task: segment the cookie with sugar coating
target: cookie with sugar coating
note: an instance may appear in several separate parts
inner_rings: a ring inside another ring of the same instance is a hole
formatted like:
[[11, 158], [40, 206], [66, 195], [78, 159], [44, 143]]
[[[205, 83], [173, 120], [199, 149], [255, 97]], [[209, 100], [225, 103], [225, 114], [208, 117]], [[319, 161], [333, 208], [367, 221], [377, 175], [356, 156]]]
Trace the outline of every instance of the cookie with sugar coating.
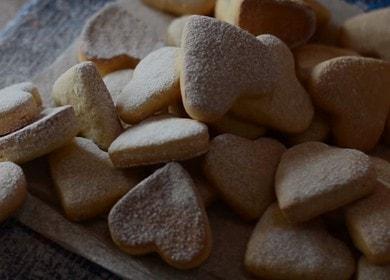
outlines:
[[114, 103], [115, 105], [123, 89], [130, 81], [133, 75], [133, 70], [131, 69], [125, 69], [123, 70], [119, 70], [111, 73], [104, 76], [103, 80], [109, 92]]
[[179, 71], [177, 62], [180, 49], [175, 47], [164, 47], [151, 53], [140, 62], [135, 69], [131, 80], [122, 91], [116, 105], [119, 116], [124, 122], [132, 124], [137, 123], [176, 102], [180, 99]]
[[323, 142], [329, 137], [330, 131], [330, 127], [326, 118], [323, 114], [317, 113], [316, 113], [308, 129], [301, 133], [297, 134], [291, 134], [287, 135], [287, 140], [289, 144], [293, 145], [297, 145], [302, 143], [314, 141]]
[[279, 207], [288, 220], [295, 223], [309, 220], [317, 216], [345, 205], [363, 197], [373, 192], [376, 184], [376, 174], [375, 169], [369, 157], [363, 153], [357, 150], [347, 149], [332, 147], [320, 142], [308, 142], [292, 147], [283, 154], [275, 176], [275, 189]]
[[153, 50], [163, 45], [154, 30], [145, 22], [135, 17], [117, 3], [109, 3], [88, 20], [81, 34], [80, 41], [79, 60], [84, 61], [88, 60], [94, 62], [102, 75], [105, 75], [114, 71], [127, 68], [134, 68], [140, 60]]
[[[284, 43], [272, 35], [264, 35], [260, 40], [237, 27], [208, 17], [198, 16], [192, 16], [184, 28], [182, 42], [182, 66], [180, 80], [182, 99], [186, 111], [192, 118], [210, 123], [220, 120], [230, 109], [235, 103], [238, 98], [248, 100], [248, 104], [256, 103], [256, 108], [250, 110], [246, 105], [238, 110], [249, 119], [260, 125], [295, 132], [300, 132], [309, 126], [313, 113], [312, 105], [308, 95], [296, 79], [292, 54]], [[217, 52], [212, 50], [222, 50]], [[249, 112], [253, 112], [253, 116]]]
[[370, 56], [378, 57], [386, 60], [390, 60], [390, 30], [389, 26], [390, 18], [390, 7], [379, 9], [358, 15], [349, 19], [342, 25], [339, 40], [342, 46], [353, 49], [365, 55]]
[[276, 204], [272, 204], [266, 211], [256, 226], [248, 243], [244, 262], [246, 267], [250, 272], [263, 279], [271, 279], [308, 280], [315, 279], [320, 280], [337, 279], [349, 280], [355, 269], [355, 262], [353, 257], [347, 246], [343, 242], [329, 234], [321, 220], [314, 220], [306, 223], [295, 225], [290, 224], [284, 217], [282, 213]]
[[379, 140], [383, 132], [389, 111], [390, 99], [390, 62], [381, 60], [363, 57], [354, 57], [348, 56], [330, 59], [315, 66], [308, 81], [308, 91], [312, 97], [313, 103], [325, 113], [329, 115], [331, 128], [334, 140], [337, 145], [342, 147], [358, 149], [367, 151], [375, 147]]
[[182, 46], [181, 45], [181, 42], [183, 30], [190, 17], [191, 16], [187, 15], [175, 19], [172, 21], [168, 27], [167, 31], [166, 40], [167, 45], [178, 47]]
[[91, 62], [84, 62], [74, 66], [68, 70], [57, 79], [53, 87], [52, 97], [57, 105], [71, 105], [73, 106], [80, 125], [80, 132], [83, 137], [91, 139], [102, 149], [107, 150], [113, 140], [119, 136], [123, 130], [120, 122], [112, 99], [95, 65]]
[[114, 204], [133, 187], [138, 183], [138, 179], [134, 172], [130, 175], [121, 170], [115, 169], [109, 158], [108, 153], [101, 150], [90, 140], [83, 138], [76, 137], [70, 142], [49, 155], [49, 161], [51, 173], [55, 186], [60, 197], [61, 203], [67, 218], [73, 221], [80, 221], [96, 217], [109, 211]]
[[11, 162], [0, 162], [0, 223], [1, 223], [21, 207], [25, 200], [27, 195], [27, 184], [22, 168], [15, 164]]
[[41, 110], [41, 104], [37, 102], [36, 98], [29, 92], [24, 90], [20, 85], [15, 85], [0, 90], [0, 136], [13, 132], [22, 127], [34, 121], [38, 116]]
[[232, 1], [218, 0], [215, 13], [216, 18], [238, 26], [246, 30], [255, 35], [271, 34], [279, 38], [291, 48], [296, 47], [305, 43], [312, 37], [316, 29], [316, 14], [310, 6], [303, 1], [299, 1], [283, 0], [279, 1], [273, 0], [238, 0]]
[[275, 200], [274, 189], [274, 176], [281, 157], [285, 150], [285, 147], [277, 141], [269, 138], [260, 138], [254, 141], [229, 134], [224, 134], [216, 137], [211, 141], [209, 151], [206, 155], [203, 164], [204, 172], [207, 178], [215, 188], [223, 200], [237, 212], [242, 217], [247, 220], [254, 220], [260, 217], [269, 205]]
[[346, 223], [350, 234], [355, 245], [365, 256], [367, 260], [374, 264], [383, 265], [390, 263], [390, 189], [379, 182], [378, 182], [374, 193], [367, 197], [347, 206], [345, 210]]
[[197, 14], [202, 15], [202, 14], [207, 15], [211, 14], [214, 8], [216, 0], [143, 0], [143, 2], [157, 9], [170, 13], [177, 15], [193, 14]]
[[65, 144], [78, 134], [79, 128], [76, 116], [72, 107], [70, 106], [62, 106], [64, 107], [50, 108], [43, 110], [36, 121], [10, 134], [0, 137], [0, 161], [11, 161], [20, 164], [25, 163], [39, 157], [49, 153]]
[[7, 87], [1, 90], [19, 90], [30, 93], [33, 97], [35, 101], [38, 106], [42, 106], [42, 100], [38, 89], [36, 85], [31, 82], [24, 82], [16, 84]]
[[357, 268], [356, 276], [356, 280], [381, 280], [390, 279], [390, 264], [384, 265], [377, 265], [370, 263], [363, 255], [359, 260]]
[[209, 136], [207, 126], [197, 121], [190, 119], [170, 117], [171, 116], [158, 116], [146, 120], [128, 129], [117, 138], [111, 145], [108, 151], [114, 166], [121, 168], [153, 164], [191, 159], [207, 152], [209, 144]]
[[139, 255], [156, 252], [170, 265], [180, 269], [190, 269], [198, 266], [208, 258], [211, 250], [211, 232], [206, 212], [190, 176], [178, 163], [169, 163], [144, 180], [124, 196], [111, 210], [108, 219], [110, 232], [114, 242], [124, 251], [132, 255]]

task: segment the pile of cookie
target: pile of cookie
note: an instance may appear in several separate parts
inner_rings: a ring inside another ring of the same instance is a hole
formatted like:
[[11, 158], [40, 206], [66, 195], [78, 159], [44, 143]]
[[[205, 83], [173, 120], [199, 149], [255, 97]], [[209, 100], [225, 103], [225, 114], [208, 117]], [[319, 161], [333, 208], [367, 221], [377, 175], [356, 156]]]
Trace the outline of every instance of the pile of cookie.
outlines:
[[[14, 85], [0, 90], [0, 221], [4, 220], [22, 206], [27, 194], [27, 182], [19, 165], [47, 154], [53, 181], [65, 215], [71, 221], [80, 222], [107, 214], [111, 237], [121, 250], [133, 255], [156, 252], [171, 266], [181, 269], [195, 268], [206, 261], [212, 249], [212, 234], [205, 209], [218, 198], [248, 223], [257, 223], [243, 256], [246, 270], [263, 279], [350, 279], [355, 273], [358, 279], [390, 279], [390, 182], [389, 163], [368, 155], [377, 145], [390, 144], [390, 7], [360, 15], [346, 21], [340, 30], [331, 24], [331, 12], [314, 0], [233, 0], [143, 0], [146, 4], [163, 11], [183, 16], [174, 20], [167, 31], [165, 47], [149, 26], [116, 3], [107, 5], [89, 20], [82, 33], [79, 54], [80, 62], [61, 75], [53, 85], [52, 96], [57, 108], [44, 108], [37, 88], [31, 82]], [[329, 224], [348, 228], [349, 237], [336, 236]]]

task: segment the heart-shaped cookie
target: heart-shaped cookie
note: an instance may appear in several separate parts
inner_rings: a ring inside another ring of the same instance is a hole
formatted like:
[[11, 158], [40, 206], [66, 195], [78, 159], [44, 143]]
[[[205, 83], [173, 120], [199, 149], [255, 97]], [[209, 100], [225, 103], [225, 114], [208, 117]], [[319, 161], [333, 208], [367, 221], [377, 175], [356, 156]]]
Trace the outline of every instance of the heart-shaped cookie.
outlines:
[[281, 0], [238, 0], [232, 1], [218, 0], [215, 13], [217, 18], [238, 26], [246, 30], [255, 35], [267, 34], [271, 34], [279, 38], [292, 48], [303, 44], [308, 41], [315, 31], [316, 27], [316, 15], [312, 8], [303, 1]]
[[331, 128], [336, 144], [342, 147], [359, 149], [366, 151], [372, 149], [378, 142], [384, 130], [385, 124], [388, 116], [390, 104], [390, 62], [386, 62], [382, 60], [362, 57], [339, 57], [320, 63], [314, 68], [308, 81], [308, 90], [315, 105], [317, 106], [330, 116]]
[[166, 40], [166, 44], [171, 46], [180, 47], [181, 45], [182, 36], [183, 30], [188, 20], [191, 16], [187, 15], [175, 19], [172, 21], [168, 27], [167, 31]]
[[167, 162], [191, 159], [207, 152], [209, 144], [208, 128], [204, 124], [194, 120], [182, 118], [176, 118], [168, 116], [158, 116], [146, 120], [128, 129], [117, 138], [112, 144], [109, 149], [109, 154], [112, 161], [116, 167], [123, 168], [144, 165], [148, 165]]
[[284, 217], [282, 213], [276, 204], [272, 204], [267, 210], [261, 218], [252, 234], [248, 244], [245, 259], [245, 266], [251, 272], [262, 279], [272, 279], [307, 280], [311, 279], [322, 280], [336, 279], [345, 280], [350, 279], [355, 269], [355, 261], [347, 246], [340, 241], [329, 234], [321, 221], [315, 220], [305, 223], [297, 225], [290, 224]]
[[61, 75], [56, 81], [53, 87], [52, 97], [57, 105], [72, 105], [74, 109], [80, 125], [80, 134], [84, 137], [92, 140], [102, 149], [107, 150], [111, 143], [120, 135], [123, 130], [120, 122], [112, 99], [94, 63], [90, 62], [83, 62], [74, 66]]
[[82, 61], [89, 60], [94, 62], [97, 66], [101, 74], [104, 75], [117, 70], [127, 68], [134, 68], [140, 60], [153, 50], [163, 45], [154, 30], [145, 22], [135, 17], [117, 3], [112, 3], [107, 5], [88, 20], [82, 32], [81, 37], [79, 59]]
[[80, 221], [92, 218], [105, 213], [124, 195], [139, 182], [134, 174], [130, 175], [121, 170], [115, 169], [110, 160], [108, 153], [101, 150], [90, 140], [77, 137], [67, 144], [49, 155], [49, 159], [51, 174], [67, 218], [73, 221]]
[[[183, 103], [187, 112], [192, 118], [207, 122], [215, 122], [222, 118], [229, 110], [240, 95], [251, 100], [266, 100], [260, 103], [265, 106], [256, 109], [257, 115], [262, 115], [262, 123], [257, 122], [261, 125], [286, 127], [290, 130], [304, 130], [309, 126], [313, 113], [313, 109], [309, 97], [295, 77], [294, 62], [293, 57], [287, 46], [274, 36], [268, 35], [260, 40], [239, 28], [212, 18], [201, 16], [191, 16], [184, 29], [182, 40], [182, 65], [180, 81]], [[243, 108], [244, 113], [248, 108]]]
[[143, 0], [143, 2], [155, 8], [166, 12], [171, 13], [178, 15], [193, 14], [202, 14], [209, 15], [213, 10], [216, 0]]
[[376, 182], [376, 173], [373, 165], [369, 157], [358, 150], [335, 148], [320, 142], [307, 142], [291, 148], [284, 153], [277, 170], [275, 180], [275, 188], [279, 206], [287, 218], [292, 222], [300, 222], [308, 220], [326, 212], [333, 210], [349, 203], [371, 193], [374, 189]]
[[124, 122], [133, 124], [141, 121], [161, 110], [176, 102], [180, 99], [179, 72], [177, 65], [178, 56], [181, 49], [174, 47], [164, 47], [151, 53], [140, 62], [135, 69], [131, 80], [124, 88], [117, 103], [117, 108], [119, 116]]
[[263, 138], [253, 141], [240, 137], [229, 134], [224, 134], [218, 136], [211, 141], [209, 151], [206, 155], [204, 161], [204, 171], [207, 178], [217, 190], [226, 203], [230, 205], [233, 209], [245, 219], [252, 220], [259, 218], [270, 204], [275, 200], [274, 189], [274, 177], [278, 163], [285, 149], [283, 145], [275, 140], [267, 138]]
[[124, 87], [129, 83], [131, 79], [133, 74], [133, 70], [131, 69], [125, 69], [123, 70], [119, 70], [111, 73], [107, 75], [103, 78], [103, 80], [111, 96], [114, 103], [115, 105]]
[[0, 162], [0, 224], [17, 210], [22, 205], [26, 198], [27, 194], [27, 183], [22, 169], [17, 165], [11, 162]]
[[62, 106], [64, 107], [50, 108], [43, 110], [36, 121], [10, 134], [0, 137], [0, 161], [11, 161], [20, 164], [24, 163], [49, 153], [65, 144], [66, 143], [76, 136], [79, 131], [78, 123], [73, 108], [70, 106]]
[[138, 255], [152, 252], [156, 252], [169, 264], [180, 269], [189, 269], [200, 265], [209, 256], [211, 248], [211, 234], [208, 219], [203, 204], [195, 190], [195, 186], [189, 174], [177, 163], [169, 163], [141, 182], [120, 200], [111, 211], [108, 219], [111, 235], [114, 241], [121, 249], [130, 254]]

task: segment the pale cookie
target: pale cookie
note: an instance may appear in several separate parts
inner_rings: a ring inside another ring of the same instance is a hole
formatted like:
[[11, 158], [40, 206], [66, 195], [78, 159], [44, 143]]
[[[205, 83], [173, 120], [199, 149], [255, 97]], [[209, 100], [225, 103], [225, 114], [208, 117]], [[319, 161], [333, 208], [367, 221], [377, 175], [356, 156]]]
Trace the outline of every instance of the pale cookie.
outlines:
[[292, 48], [303, 44], [311, 38], [316, 29], [316, 15], [312, 8], [303, 1], [279, 0], [237, 0], [233, 1], [223, 0], [218, 0], [215, 13], [216, 18], [238, 26], [246, 30], [255, 35], [267, 34], [271, 34], [279, 38]]
[[288, 220], [292, 222], [299, 222], [306, 221], [324, 213], [338, 208], [365, 196], [373, 192], [376, 182], [376, 173], [373, 165], [369, 157], [360, 151], [349, 149], [343, 149], [329, 146], [323, 143], [317, 142], [308, 142], [290, 148], [282, 157], [276, 173], [275, 182], [275, 190], [279, 206]]
[[21, 207], [25, 200], [27, 195], [27, 183], [22, 169], [17, 165], [11, 162], [0, 162], [0, 223], [7, 219], [11, 215], [15, 212]]
[[131, 69], [125, 69], [123, 70], [119, 70], [111, 73], [107, 75], [103, 78], [103, 80], [111, 96], [114, 103], [115, 105], [124, 87], [129, 83], [132, 78], [133, 74], [133, 70]]
[[290, 224], [284, 217], [282, 213], [276, 204], [272, 204], [261, 218], [252, 234], [248, 244], [245, 259], [245, 266], [251, 272], [262, 279], [310, 280], [314, 279], [319, 280], [325, 280], [334, 279], [345, 280], [350, 279], [355, 269], [355, 262], [351, 253], [348, 248], [344, 243], [330, 235], [321, 221], [317, 220], [297, 225]]
[[390, 7], [381, 9], [375, 10], [367, 13], [363, 13], [347, 20], [341, 28], [340, 41], [341, 45], [345, 47], [351, 48], [365, 55], [377, 57], [390, 61]]
[[206, 15], [211, 14], [214, 8], [216, 0], [143, 0], [143, 2], [157, 9], [170, 13], [178, 15], [193, 14]]
[[243, 121], [228, 113], [222, 117], [222, 119], [214, 123], [209, 124], [218, 134], [222, 134], [227, 133], [253, 140], [258, 138], [263, 135], [267, 132], [266, 128], [257, 125], [246, 121]]
[[36, 102], [32, 94], [28, 92], [24, 91], [18, 87], [13, 86], [0, 90], [0, 136], [13, 132], [22, 127], [34, 121], [38, 116], [41, 110], [41, 106]]
[[5, 88], [0, 91], [4, 91], [8, 90], [12, 91], [19, 90], [30, 93], [33, 97], [38, 106], [42, 106], [42, 100], [38, 89], [36, 85], [30, 82], [24, 82], [16, 84], [15, 84]]
[[326, 118], [322, 114], [316, 113], [308, 129], [301, 133], [297, 134], [293, 134], [287, 135], [287, 139], [290, 144], [293, 145], [297, 145], [302, 143], [314, 141], [323, 142], [327, 139], [330, 133], [330, 127]]
[[312, 71], [314, 67], [320, 63], [335, 57], [346, 56], [359, 56], [359, 54], [352, 50], [340, 48], [337, 47], [318, 44], [307, 44], [293, 50], [294, 58], [295, 56], [296, 70], [297, 76], [300, 81], [304, 83], [309, 79]]
[[217, 190], [223, 200], [229, 205], [242, 217], [247, 220], [253, 220], [258, 219], [272, 202], [275, 201], [274, 188], [274, 176], [281, 157], [286, 148], [276, 140], [265, 138], [261, 138], [255, 141], [251, 141], [240, 137], [228, 134], [218, 136], [211, 141], [209, 151], [205, 156], [204, 165], [204, 171], [207, 178]]
[[372, 149], [378, 142], [382, 134], [389, 111], [390, 99], [390, 62], [375, 59], [360, 57], [339, 57], [320, 63], [314, 68], [308, 81], [308, 89], [314, 103], [317, 106], [330, 116], [330, 123], [333, 136], [337, 145], [342, 147], [359, 149], [365, 151]]
[[116, 3], [112, 3], [107, 5], [93, 16], [86, 24], [82, 32], [79, 56], [80, 61], [90, 60], [94, 62], [97, 66], [101, 74], [104, 75], [117, 70], [128, 68], [134, 68], [140, 60], [153, 50], [162, 45], [157, 35], [153, 29], [144, 22], [134, 16], [121, 7]]
[[[211, 18], [199, 16], [192, 16], [186, 26], [183, 33], [182, 52], [183, 65], [180, 80], [182, 99], [186, 111], [192, 118], [207, 122], [216, 122], [226, 114], [241, 94], [251, 100], [250, 104], [259, 103], [254, 111], [257, 117], [256, 121], [260, 125], [293, 132], [301, 132], [309, 126], [313, 113], [312, 105], [309, 97], [296, 78], [295, 73], [293, 56], [286, 45], [274, 36], [268, 35], [263, 36], [259, 39], [234, 26]], [[242, 109], [244, 115], [248, 111], [246, 107]]]
[[43, 110], [36, 121], [12, 133], [2, 137], [0, 137], [0, 161], [11, 161], [20, 164], [24, 163], [49, 153], [65, 144], [78, 134], [79, 128], [76, 116], [72, 107], [70, 106], [62, 106], [64, 107], [52, 108]]
[[72, 67], [57, 79], [53, 87], [53, 91], [52, 95], [54, 100], [57, 105], [72, 105], [74, 109], [79, 122], [81, 135], [94, 141], [102, 149], [107, 150], [111, 143], [120, 135], [123, 130], [120, 122], [112, 99], [95, 65], [91, 62], [83, 62]]
[[207, 152], [209, 144], [209, 138], [207, 126], [195, 120], [163, 116], [159, 116], [144, 121], [139, 124], [128, 129], [113, 142], [109, 149], [110, 158], [115, 166], [122, 168], [143, 165], [148, 165], [172, 161], [186, 160], [198, 156]]
[[243, 119], [246, 119], [259, 125], [269, 127], [285, 133], [303, 133], [310, 125], [314, 112], [309, 96], [296, 77], [294, 59], [292, 54], [285, 44], [275, 37], [271, 35], [261, 35], [256, 38], [261, 42], [270, 50], [266, 58], [273, 63], [266, 70], [267, 83], [273, 81], [273, 87], [265, 90], [261, 96], [242, 97], [237, 100], [231, 110], [233, 114]]
[[188, 21], [190, 17], [191, 16], [183, 16], [173, 20], [168, 27], [167, 31], [166, 40], [167, 45], [178, 47], [182, 46], [181, 45], [182, 34], [185, 26]]
[[169, 163], [141, 182], [127, 194], [114, 206], [109, 215], [108, 220], [111, 235], [115, 243], [124, 251], [133, 255], [140, 255], [156, 251], [168, 264], [180, 269], [189, 269], [198, 266], [208, 258], [211, 250], [211, 232], [206, 212], [197, 192], [194, 183], [188, 173], [178, 163]]
[[359, 259], [356, 275], [356, 280], [383, 280], [390, 279], [390, 264], [385, 265], [381, 266], [370, 263], [364, 256]]
[[134, 70], [133, 77], [123, 90], [117, 102], [117, 109], [120, 117], [124, 122], [132, 124], [137, 123], [176, 102], [180, 99], [179, 70], [178, 71], [177, 61], [180, 49], [175, 47], [164, 47], [151, 53], [140, 62]]
[[346, 207], [345, 216], [349, 232], [355, 245], [365, 256], [371, 263], [382, 265], [390, 263], [390, 190], [378, 181], [375, 193]]
[[137, 184], [137, 180], [136, 176], [128, 177], [123, 170], [115, 169], [110, 160], [108, 153], [101, 150], [90, 140], [82, 138], [75, 138], [71, 142], [50, 154], [49, 159], [51, 174], [67, 219], [74, 221], [80, 221], [96, 217], [109, 211], [114, 204], [133, 187]]
[[390, 163], [386, 160], [380, 158], [374, 157], [370, 157], [373, 164], [375, 168], [377, 175], [377, 180], [389, 188], [390, 188]]

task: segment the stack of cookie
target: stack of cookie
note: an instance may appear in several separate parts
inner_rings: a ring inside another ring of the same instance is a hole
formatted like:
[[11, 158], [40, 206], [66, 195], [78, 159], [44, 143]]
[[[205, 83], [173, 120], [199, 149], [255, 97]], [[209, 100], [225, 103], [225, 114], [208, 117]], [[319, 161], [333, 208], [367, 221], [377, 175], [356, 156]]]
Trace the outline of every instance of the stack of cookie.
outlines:
[[[65, 215], [71, 221], [81, 222], [107, 214], [111, 237], [121, 250], [133, 255], [155, 252], [170, 265], [179, 269], [195, 268], [206, 261], [212, 249], [212, 236], [206, 208], [218, 198], [229, 206], [244, 221], [257, 224], [248, 243], [243, 261], [248, 272], [263, 279], [350, 279], [355, 273], [358, 279], [390, 279], [390, 166], [388, 162], [370, 157], [368, 153], [381, 143], [388, 144], [390, 137], [390, 28], [390, 7], [349, 19], [336, 33], [328, 9], [313, 0], [298, 1], [290, 0], [216, 0], [143, 0], [146, 4], [163, 11], [183, 16], [174, 20], [168, 28], [166, 47], [152, 28], [116, 3], [108, 5], [90, 19], [82, 32], [79, 55], [80, 62], [61, 75], [53, 86], [52, 96], [57, 108], [43, 110], [38, 91], [31, 83], [18, 84], [0, 91], [0, 162], [0, 221], [5, 219], [21, 206], [26, 195], [26, 182], [21, 168], [16, 165], [47, 155], [54, 184]], [[336, 39], [337, 45], [324, 45]]]

